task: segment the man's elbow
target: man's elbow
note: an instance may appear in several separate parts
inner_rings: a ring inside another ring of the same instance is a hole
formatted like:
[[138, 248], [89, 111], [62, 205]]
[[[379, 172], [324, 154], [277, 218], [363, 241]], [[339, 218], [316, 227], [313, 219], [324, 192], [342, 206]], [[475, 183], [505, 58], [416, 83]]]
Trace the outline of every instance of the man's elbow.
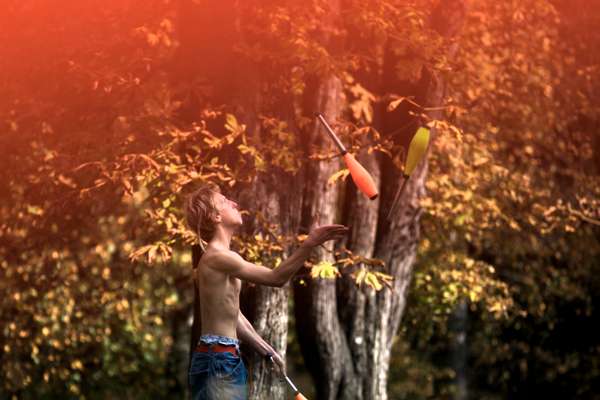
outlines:
[[277, 282], [276, 287], [281, 288], [289, 281], [286, 280], [282, 280], [284, 281]]
[[288, 281], [287, 277], [283, 276], [278, 275], [280, 274], [275, 274], [274, 277], [274, 281], [272, 282], [273, 286], [274, 287], [282, 288], [287, 282]]

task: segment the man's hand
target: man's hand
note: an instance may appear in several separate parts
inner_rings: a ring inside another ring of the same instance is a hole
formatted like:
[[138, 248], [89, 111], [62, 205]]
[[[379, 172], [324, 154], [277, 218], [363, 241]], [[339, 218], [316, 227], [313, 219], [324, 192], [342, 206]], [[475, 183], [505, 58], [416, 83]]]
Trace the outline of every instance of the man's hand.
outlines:
[[286, 373], [286, 369], [285, 362], [280, 355], [276, 352], [274, 352], [272, 356], [272, 360], [282, 377], [287, 374]]
[[334, 239], [338, 239], [344, 237], [348, 231], [348, 228], [343, 225], [333, 224], [331, 225], [326, 225], [318, 227], [312, 229], [307, 238], [302, 244], [302, 246], [311, 247], [315, 247], [322, 244], [327, 241]]

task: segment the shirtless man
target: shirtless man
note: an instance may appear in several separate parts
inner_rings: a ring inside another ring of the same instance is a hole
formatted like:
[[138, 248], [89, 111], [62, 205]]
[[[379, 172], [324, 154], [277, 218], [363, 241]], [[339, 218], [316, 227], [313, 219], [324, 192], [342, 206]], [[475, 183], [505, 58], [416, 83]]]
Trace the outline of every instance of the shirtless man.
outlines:
[[194, 278], [200, 303], [201, 335], [192, 354], [189, 373], [189, 382], [194, 400], [247, 399], [247, 372], [239, 354], [239, 340], [246, 342], [260, 355], [267, 358], [272, 357], [281, 372], [285, 374], [285, 362], [275, 350], [259, 336], [239, 309], [239, 297], [242, 280], [271, 287], [283, 287], [305, 263], [313, 248], [327, 241], [342, 237], [349, 229], [342, 225], [328, 225], [313, 229], [297, 250], [276, 268], [272, 269], [245, 261], [240, 255], [230, 249], [231, 238], [238, 227], [242, 225], [242, 217], [235, 202], [227, 198], [215, 187], [204, 186], [188, 196], [186, 207], [188, 224], [207, 244], [196, 268]]

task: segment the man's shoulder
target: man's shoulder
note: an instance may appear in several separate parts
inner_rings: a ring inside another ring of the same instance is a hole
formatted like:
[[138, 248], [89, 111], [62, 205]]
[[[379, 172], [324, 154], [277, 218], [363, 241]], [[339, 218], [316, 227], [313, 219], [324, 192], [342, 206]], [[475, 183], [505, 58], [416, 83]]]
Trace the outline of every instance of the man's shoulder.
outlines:
[[202, 258], [202, 264], [212, 268], [219, 268], [219, 267], [235, 261], [242, 260], [242, 257], [236, 252], [231, 250], [225, 249], [208, 249]]

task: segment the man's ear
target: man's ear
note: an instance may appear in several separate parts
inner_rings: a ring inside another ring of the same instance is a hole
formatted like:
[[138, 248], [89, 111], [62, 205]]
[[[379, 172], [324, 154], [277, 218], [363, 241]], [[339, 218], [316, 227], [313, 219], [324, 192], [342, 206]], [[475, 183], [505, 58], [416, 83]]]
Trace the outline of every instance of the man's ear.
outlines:
[[221, 217], [220, 213], [217, 213], [217, 214], [213, 216], [213, 222], [216, 223], [220, 223], [222, 221], [222, 217]]

